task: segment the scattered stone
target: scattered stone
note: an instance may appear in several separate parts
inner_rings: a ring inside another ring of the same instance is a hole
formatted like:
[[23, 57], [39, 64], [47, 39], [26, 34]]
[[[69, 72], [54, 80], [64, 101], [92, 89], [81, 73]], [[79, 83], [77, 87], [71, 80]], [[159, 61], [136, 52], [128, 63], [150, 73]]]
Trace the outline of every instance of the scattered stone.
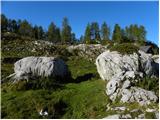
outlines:
[[77, 55], [88, 59], [92, 61], [94, 61], [97, 57], [98, 55], [105, 51], [106, 51], [106, 46], [102, 46], [101, 44], [87, 44], [89, 45], [85, 44], [81, 44], [77, 45], [74, 45], [67, 47], [68, 52], [72, 54], [77, 54]]

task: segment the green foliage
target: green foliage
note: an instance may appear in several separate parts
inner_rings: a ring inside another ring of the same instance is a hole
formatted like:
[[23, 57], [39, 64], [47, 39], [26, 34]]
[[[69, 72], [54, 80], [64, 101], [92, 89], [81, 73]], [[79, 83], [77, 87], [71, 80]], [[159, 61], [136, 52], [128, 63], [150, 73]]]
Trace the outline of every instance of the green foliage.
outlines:
[[91, 25], [91, 30], [90, 28], [91, 34], [91, 39], [95, 41], [98, 40], [96, 41], [101, 41], [100, 33], [99, 26], [97, 22], [92, 22]]
[[19, 31], [20, 35], [24, 36], [28, 36], [33, 37], [33, 33], [32, 29], [33, 31], [31, 24], [27, 23], [29, 22], [25, 20], [20, 23]]
[[2, 32], [6, 32], [7, 30], [8, 25], [8, 21], [7, 17], [3, 14], [1, 14], [1, 28]]
[[154, 112], [146, 112], [145, 114], [145, 118], [148, 119], [156, 119], [155, 114]]
[[70, 26], [67, 18], [65, 17], [64, 16], [62, 23], [62, 31], [61, 36], [63, 44], [64, 43], [70, 43], [71, 41], [72, 36], [71, 33], [72, 30]]
[[122, 38], [121, 29], [119, 25], [117, 24], [115, 24], [113, 33], [112, 38], [113, 41], [117, 43], [121, 43], [122, 42]]
[[42, 27], [40, 25], [39, 28], [36, 24], [33, 29], [33, 37], [36, 39], [44, 39], [44, 32]]
[[112, 49], [109, 50], [113, 51], [117, 51], [121, 53], [122, 54], [131, 54], [135, 52], [136, 53], [137, 53], [139, 49], [138, 48], [138, 47], [133, 44], [129, 43], [125, 43], [121, 44], [117, 44], [110, 48]]
[[84, 40], [86, 44], [90, 44], [91, 42], [91, 27], [89, 23], [88, 23], [86, 28], [85, 31]]
[[137, 82], [135, 85], [150, 91], [154, 91], [155, 92], [158, 97], [159, 95], [159, 88], [158, 83], [159, 85], [159, 79], [157, 78], [144, 77], [144, 78]]
[[103, 41], [107, 41], [110, 40], [110, 29], [107, 25], [106, 22], [104, 22], [101, 27], [101, 38]]
[[48, 33], [47, 31], [48, 39], [49, 41], [56, 42], [56, 34], [55, 30], [56, 32], [56, 27], [54, 23], [52, 21], [48, 28]]
[[132, 42], [136, 42], [140, 43], [145, 41], [146, 39], [146, 31], [144, 27], [144, 26], [141, 25], [139, 26], [136, 24], [133, 25], [132, 23], [130, 26], [125, 28], [125, 32], [126, 36], [128, 39], [134, 41]]

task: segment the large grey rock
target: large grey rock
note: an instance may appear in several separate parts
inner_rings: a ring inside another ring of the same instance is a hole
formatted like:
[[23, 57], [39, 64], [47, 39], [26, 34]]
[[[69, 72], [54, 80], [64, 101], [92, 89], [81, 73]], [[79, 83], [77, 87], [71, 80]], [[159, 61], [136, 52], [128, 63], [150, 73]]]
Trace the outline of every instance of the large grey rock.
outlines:
[[67, 66], [64, 61], [58, 58], [50, 57], [27, 57], [25, 58], [24, 58], [18, 61], [14, 64], [14, 71], [15, 73], [11, 75], [15, 80], [28, 79], [34, 77], [39, 77], [37, 76], [44, 77], [54, 77], [58, 76], [63, 78], [64, 77], [69, 73], [68, 70]]
[[122, 55], [115, 51], [111, 52], [109, 51], [105, 51], [107, 52], [104, 52], [97, 57], [96, 62], [97, 70], [100, 76], [103, 80], [109, 80], [115, 75], [119, 73], [121, 73], [125, 71], [139, 71], [139, 66], [138, 55], [134, 53], [135, 54], [129, 55]]
[[[110, 52], [109, 50], [104, 52], [97, 57], [96, 62], [97, 70], [100, 76], [103, 80], [108, 80], [112, 79], [112, 77], [119, 73], [126, 71], [124, 72], [129, 71], [131, 72], [127, 74], [130, 76], [135, 77], [134, 74], [135, 73], [144, 73], [145, 75], [152, 76], [158, 76], [159, 74], [159, 64], [154, 62], [154, 61], [152, 58], [151, 54], [147, 54], [142, 51], [140, 51], [137, 53], [135, 53], [127, 55], [123, 55], [115, 51]], [[142, 77], [142, 74], [141, 75]]]

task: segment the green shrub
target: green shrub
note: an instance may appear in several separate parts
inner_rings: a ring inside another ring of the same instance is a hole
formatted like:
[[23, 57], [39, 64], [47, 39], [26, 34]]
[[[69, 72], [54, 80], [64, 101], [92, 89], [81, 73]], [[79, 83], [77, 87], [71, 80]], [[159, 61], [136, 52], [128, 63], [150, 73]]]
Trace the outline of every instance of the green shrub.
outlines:
[[121, 53], [122, 54], [131, 54], [135, 52], [136, 54], [138, 51], [138, 47], [133, 44], [129, 43], [125, 43], [121, 44], [117, 44], [113, 46], [112, 46], [110, 50], [113, 51], [117, 51]]
[[153, 91], [157, 94], [155, 95], [159, 95], [159, 79], [157, 78], [144, 77], [144, 78], [138, 81], [135, 85], [145, 89], [148, 90]]
[[148, 119], [156, 119], [155, 114], [154, 112], [146, 112], [145, 114], [145, 118]]

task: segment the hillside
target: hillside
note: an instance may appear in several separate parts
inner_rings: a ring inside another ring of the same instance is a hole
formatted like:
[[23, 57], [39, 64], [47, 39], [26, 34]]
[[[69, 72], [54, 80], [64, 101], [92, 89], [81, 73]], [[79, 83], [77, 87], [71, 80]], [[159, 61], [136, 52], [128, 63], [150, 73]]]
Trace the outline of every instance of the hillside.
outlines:
[[[105, 92], [106, 86], [107, 81], [103, 81], [99, 75], [95, 64], [95, 60], [98, 56], [100, 54], [109, 49], [115, 51], [117, 48], [110, 45], [106, 46], [98, 45], [79, 45], [75, 46], [63, 45], [55, 45], [52, 43], [45, 41], [22, 38], [17, 39], [6, 39], [1, 41], [2, 48], [1, 77], [3, 79], [14, 72], [14, 63], [18, 60], [25, 57], [30, 56], [47, 56], [45, 57], [55, 56], [64, 60], [68, 67], [71, 73], [71, 77], [62, 82], [58, 83], [52, 81], [52, 79], [46, 78], [39, 78], [33, 81], [29, 79], [29, 82], [24, 81], [20, 81], [14, 84], [7, 82], [1, 84], [1, 101], [2, 103], [1, 108], [2, 118], [9, 119], [13, 118], [20, 119], [31, 118], [29, 119], [54, 118], [63, 118], [67, 119], [72, 118], [104, 118], [107, 116], [115, 114], [119, 114], [123, 116], [122, 118], [157, 118], [158, 114], [158, 102], [143, 106], [139, 105], [137, 102], [129, 103], [123, 103], [119, 100], [112, 102]], [[158, 97], [159, 90], [158, 85], [158, 78], [146, 78], [140, 82], [136, 85], [149, 90], [154, 91]], [[130, 47], [125, 50], [121, 51], [129, 51], [122, 54], [128, 54], [137, 51], [138, 47], [137, 45], [137, 49]], [[47, 111], [47, 115], [41, 115], [42, 111]]]

